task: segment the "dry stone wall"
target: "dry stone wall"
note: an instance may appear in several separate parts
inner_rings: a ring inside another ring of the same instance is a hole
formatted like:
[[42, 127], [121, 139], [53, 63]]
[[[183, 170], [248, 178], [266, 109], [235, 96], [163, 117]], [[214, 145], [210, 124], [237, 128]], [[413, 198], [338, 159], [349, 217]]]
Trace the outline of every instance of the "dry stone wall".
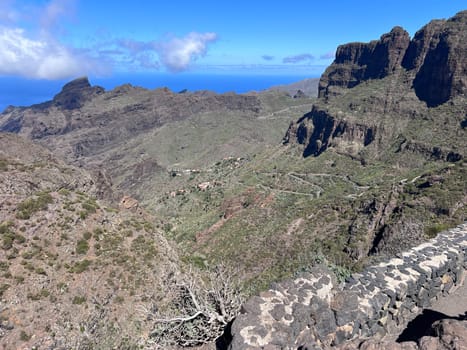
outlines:
[[442, 233], [435, 238], [383, 263], [367, 268], [363, 272], [352, 275], [344, 284], [338, 284], [330, 271], [324, 267], [318, 267], [298, 278], [273, 285], [270, 290], [250, 299], [243, 307], [241, 312], [232, 325], [232, 340], [229, 350], [278, 349], [326, 349], [356, 338], [382, 337], [386, 335], [398, 335], [408, 323], [439, 297], [450, 293], [463, 282], [467, 267], [467, 222], [453, 229]]

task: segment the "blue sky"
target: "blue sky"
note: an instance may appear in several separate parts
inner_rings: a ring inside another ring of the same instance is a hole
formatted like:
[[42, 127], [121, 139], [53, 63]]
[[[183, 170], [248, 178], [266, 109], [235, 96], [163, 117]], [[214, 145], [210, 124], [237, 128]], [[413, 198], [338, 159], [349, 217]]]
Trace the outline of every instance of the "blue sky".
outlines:
[[51, 80], [70, 78], [83, 75], [106, 76], [130, 72], [155, 72], [179, 74], [195, 73], [266, 74], [272, 75], [289, 74], [317, 76], [331, 63], [337, 45], [352, 41], [367, 41], [376, 39], [398, 24], [412, 35], [431, 19], [448, 18], [467, 7], [466, 0], [399, 0], [385, 1], [354, 0], [314, 1], [310, 0], [272, 1], [239, 0], [233, 1], [155, 1], [135, 0], [131, 1], [101, 0], [0, 0], [0, 76], [20, 77]]

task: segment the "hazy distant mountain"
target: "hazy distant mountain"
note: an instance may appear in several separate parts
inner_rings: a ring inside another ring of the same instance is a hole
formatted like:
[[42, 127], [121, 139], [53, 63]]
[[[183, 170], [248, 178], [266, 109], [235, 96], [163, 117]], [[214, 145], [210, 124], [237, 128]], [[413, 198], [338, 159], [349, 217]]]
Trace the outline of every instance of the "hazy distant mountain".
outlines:
[[306, 79], [294, 83], [283, 85], [277, 85], [271, 87], [267, 90], [280, 91], [286, 92], [292, 96], [296, 96], [299, 90], [303, 92], [303, 94], [309, 97], [318, 97], [318, 88], [319, 78], [310, 78]]

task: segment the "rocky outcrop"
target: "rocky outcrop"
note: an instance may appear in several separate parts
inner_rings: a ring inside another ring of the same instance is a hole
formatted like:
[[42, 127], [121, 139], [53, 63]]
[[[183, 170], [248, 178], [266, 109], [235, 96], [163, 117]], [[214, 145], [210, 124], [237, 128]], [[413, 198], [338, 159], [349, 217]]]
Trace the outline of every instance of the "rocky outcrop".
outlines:
[[[452, 100], [454, 111], [447, 110], [442, 112], [455, 123], [457, 116], [457, 106], [464, 106], [463, 98], [467, 91], [467, 11], [462, 11], [451, 19], [432, 21], [415, 34], [414, 38], [410, 40], [408, 33], [400, 27], [396, 27], [379, 39], [368, 43], [350, 43], [338, 47], [335, 60], [322, 75], [319, 84], [319, 97], [312, 110], [290, 126], [284, 138], [284, 143], [297, 143], [305, 146], [303, 156], [317, 156], [329, 148], [365, 162], [371, 158], [377, 158], [397, 143], [397, 139], [411, 123], [411, 130], [424, 124], [427, 119], [438, 118], [433, 107]], [[433, 144], [434, 137], [418, 139], [424, 133], [414, 129], [412, 133], [413, 139], [402, 142], [400, 148], [391, 151], [415, 154], [429, 160], [455, 162], [463, 159], [462, 151], [456, 147], [445, 147], [441, 144]], [[364, 148], [372, 143], [371, 150], [363, 154]], [[463, 128], [465, 123], [459, 119], [458, 123]]]
[[396, 153], [403, 152], [409, 152], [416, 153], [424, 155], [426, 159], [435, 160], [440, 160], [450, 162], [455, 162], [459, 161], [463, 159], [463, 155], [453, 150], [426, 144], [418, 142], [412, 140], [408, 140], [402, 137], [399, 142], [401, 142], [396, 150]]
[[339, 46], [333, 64], [329, 66], [320, 79], [319, 88], [319, 97], [324, 98], [340, 94], [342, 88], [352, 88], [364, 81], [383, 78], [403, 68], [412, 72], [413, 86], [416, 95], [430, 107], [439, 105], [456, 96], [465, 95], [467, 86], [467, 41], [465, 37], [467, 32], [467, 11], [463, 11], [447, 21], [441, 20], [433, 21], [417, 32], [411, 42], [407, 32], [400, 27], [396, 27], [389, 33], [382, 36], [379, 40], [366, 43], [352, 43]]
[[[417, 68], [417, 64], [421, 59], [417, 59], [417, 55], [412, 55], [412, 51], [420, 51], [420, 55], [426, 52], [423, 62], [417, 72], [413, 84], [414, 89], [417, 95], [421, 100], [426, 102], [428, 106], [433, 107], [441, 104], [456, 96], [465, 95], [467, 88], [467, 42], [466, 38], [467, 28], [467, 11], [464, 11], [444, 23], [440, 31], [432, 31], [433, 27], [439, 26], [439, 22], [424, 28], [416, 35], [413, 41], [413, 49], [407, 53], [415, 58], [407, 61]], [[426, 37], [430, 37], [429, 42]]]
[[377, 41], [373, 41], [369, 43], [352, 43], [339, 46], [336, 53], [336, 58], [332, 65], [327, 69], [320, 79], [319, 88], [319, 97], [324, 97], [334, 94], [333, 87], [347, 88], [351, 88], [363, 81], [371, 79], [380, 79], [395, 71], [400, 65], [410, 42], [409, 34], [405, 30], [400, 27], [394, 27], [390, 33], [385, 34]]
[[334, 117], [326, 111], [314, 106], [311, 112], [299, 119], [296, 123], [292, 122], [289, 127], [283, 140], [284, 145], [295, 140], [300, 144], [305, 146], [303, 153], [304, 157], [311, 156], [318, 156], [327, 149], [331, 147], [341, 150], [349, 154], [357, 154], [361, 148], [370, 144], [374, 139], [376, 132], [376, 126], [368, 126], [363, 124], [355, 123], [342, 119]]
[[[406, 341], [400, 342], [384, 340], [358, 340], [344, 344], [335, 348], [337, 350], [424, 350], [460, 350], [465, 349], [464, 344], [467, 344], [467, 320], [452, 319], [448, 318], [434, 322], [431, 326], [426, 335], [423, 336], [416, 341]], [[424, 326], [429, 326], [425, 324]]]
[[56, 106], [66, 110], [78, 109], [78, 108], [82, 107], [85, 102], [91, 99], [96, 95], [104, 93], [105, 91], [102, 87], [96, 86], [91, 86], [91, 85], [87, 77], [81, 77], [70, 82], [64, 85], [60, 93], [54, 96], [52, 103]]
[[440, 20], [433, 20], [421, 29], [417, 31], [410, 43], [409, 47], [408, 47], [403, 59], [402, 64], [403, 67], [408, 70], [418, 70], [423, 65], [427, 52], [435, 47], [437, 43], [437, 35], [441, 32], [444, 25], [446, 21]]
[[467, 343], [467, 320], [462, 321], [450, 319], [444, 319], [433, 324], [432, 328], [433, 336], [425, 336], [420, 341], [420, 350], [452, 350], [465, 348]]
[[441, 295], [447, 295], [455, 289], [455, 285], [463, 282], [467, 267], [467, 223], [441, 234], [434, 239], [411, 249], [388, 261], [366, 268], [363, 272], [353, 275], [342, 285], [337, 284], [330, 273], [320, 268], [294, 280], [273, 285], [269, 291], [251, 299], [246, 303], [231, 328], [233, 338], [229, 350], [284, 349], [327, 349], [337, 346], [342, 349], [381, 349], [385, 347], [353, 347], [345, 341], [356, 340], [357, 345], [371, 336], [376, 343], [385, 335], [398, 336], [406, 325]]

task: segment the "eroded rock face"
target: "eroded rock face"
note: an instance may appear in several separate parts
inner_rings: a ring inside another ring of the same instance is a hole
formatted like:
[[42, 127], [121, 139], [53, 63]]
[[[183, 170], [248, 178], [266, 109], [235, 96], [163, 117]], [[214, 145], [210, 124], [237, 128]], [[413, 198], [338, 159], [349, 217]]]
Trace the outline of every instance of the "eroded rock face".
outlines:
[[[466, 61], [467, 51], [467, 43], [465, 39], [465, 34], [467, 30], [467, 11], [463, 11], [456, 16], [443, 23], [442, 30], [432, 31], [433, 24], [430, 28], [423, 28], [421, 33], [422, 41], [416, 35], [414, 39], [414, 46], [422, 48], [421, 53], [426, 50], [426, 54], [413, 82], [413, 86], [418, 97], [425, 102], [431, 107], [439, 105], [456, 96], [465, 94], [467, 87], [467, 65]], [[430, 41], [423, 40], [428, 35], [430, 36]], [[433, 31], [431, 35], [426, 33]]]
[[314, 106], [311, 112], [305, 115], [295, 123], [291, 123], [283, 141], [285, 144], [295, 139], [299, 144], [306, 145], [302, 156], [317, 156], [324, 152], [328, 147], [333, 146], [350, 154], [356, 154], [362, 147], [366, 146], [372, 142], [376, 133], [376, 127], [352, 122], [334, 117], [318, 107]]
[[[305, 146], [302, 156], [318, 156], [328, 148], [332, 148], [339, 153], [349, 155], [363, 163], [372, 157], [376, 158], [404, 135], [408, 125], [417, 119], [419, 125], [432, 118], [438, 118], [433, 108], [448, 101], [461, 106], [465, 104], [462, 100], [467, 91], [467, 11], [462, 11], [449, 20], [434, 20], [417, 32], [412, 40], [404, 29], [396, 27], [379, 39], [368, 43], [349, 43], [338, 47], [335, 60], [322, 75], [319, 84], [319, 97], [312, 110], [290, 126], [284, 138], [284, 143], [297, 143]], [[420, 154], [427, 159], [454, 162], [461, 160], [464, 155], [455, 148], [445, 148], [432, 144], [432, 139], [417, 140], [422, 133], [415, 131], [412, 139], [407, 139], [396, 152], [410, 152]], [[454, 112], [445, 118], [457, 118]], [[464, 122], [460, 121], [460, 126], [464, 127]]]
[[319, 88], [319, 97], [324, 97], [330, 94], [334, 94], [333, 89], [334, 86], [347, 88], [352, 88], [362, 81], [370, 79], [380, 79], [392, 73], [395, 69], [399, 67], [410, 42], [409, 34], [405, 30], [400, 27], [395, 27], [388, 33], [383, 35], [380, 40], [367, 43], [352, 43], [339, 46], [337, 50], [335, 61], [326, 71], [320, 79]]
[[418, 98], [426, 103], [430, 108], [441, 104], [456, 96], [465, 94], [467, 85], [467, 65], [466, 61], [467, 43], [465, 36], [467, 29], [467, 11], [462, 11], [449, 20], [438, 20], [432, 21], [415, 34], [414, 38], [410, 40], [408, 33], [400, 27], [396, 27], [389, 33], [384, 35], [378, 40], [367, 43], [352, 43], [339, 46], [337, 50], [335, 61], [328, 68], [322, 76], [319, 85], [319, 97], [330, 97], [340, 94], [340, 88], [352, 88], [364, 81], [372, 79], [380, 79], [392, 74], [401, 67], [413, 72], [413, 87]]
[[418, 70], [423, 64], [426, 55], [428, 51], [436, 46], [437, 42], [437, 35], [442, 29], [444, 25], [444, 20], [433, 20], [417, 32], [416, 33], [411, 41], [403, 59], [402, 64], [403, 67], [409, 70], [416, 69]]
[[101, 94], [105, 91], [102, 87], [96, 86], [91, 86], [87, 77], [81, 77], [70, 82], [64, 85], [60, 93], [54, 96], [53, 103], [56, 106], [66, 110], [70, 110], [80, 108], [84, 103], [86, 101], [92, 98], [93, 96]]

